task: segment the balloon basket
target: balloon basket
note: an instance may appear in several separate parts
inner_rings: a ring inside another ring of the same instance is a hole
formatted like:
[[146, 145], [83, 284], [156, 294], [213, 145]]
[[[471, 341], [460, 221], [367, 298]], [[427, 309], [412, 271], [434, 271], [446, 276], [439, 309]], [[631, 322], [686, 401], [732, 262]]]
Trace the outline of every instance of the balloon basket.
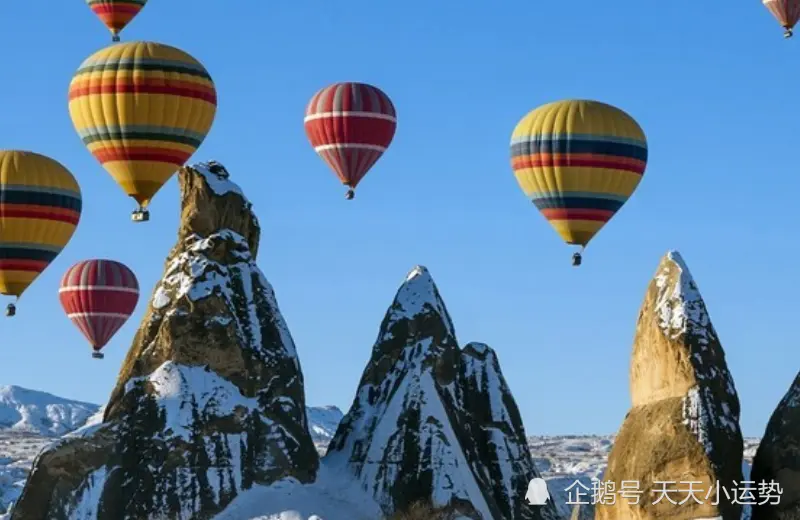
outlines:
[[131, 220], [135, 222], [144, 222], [149, 221], [149, 211], [141, 209], [132, 212]]
[[575, 268], [576, 267], [580, 266], [582, 262], [582, 257], [580, 253], [575, 253], [572, 258], [572, 264]]
[[95, 351], [93, 352], [92, 353], [92, 358], [97, 359], [104, 359], [104, 354], [103, 354], [100, 352]]
[[16, 308], [14, 304], [9, 304], [6, 309], [6, 313], [5, 313], [7, 317], [12, 317], [16, 315]]
[[351, 189], [347, 191], [347, 192], [345, 195], [346, 200], [351, 200], [353, 199], [355, 194], [354, 190]]
[[120, 36], [116, 34], [112, 35], [112, 42], [120, 42]]

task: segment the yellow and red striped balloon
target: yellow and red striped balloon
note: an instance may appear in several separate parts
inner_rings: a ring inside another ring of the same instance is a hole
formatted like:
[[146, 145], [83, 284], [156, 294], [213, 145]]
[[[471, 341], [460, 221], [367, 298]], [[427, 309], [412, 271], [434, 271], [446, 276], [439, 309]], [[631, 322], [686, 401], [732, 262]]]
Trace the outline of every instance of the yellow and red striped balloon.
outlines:
[[525, 194], [536, 206], [566, 243], [584, 247], [616, 213], [634, 192], [642, 179], [648, 158], [648, 148], [644, 132], [635, 120], [622, 110], [602, 102], [583, 100], [565, 100], [544, 105], [532, 111], [520, 120], [513, 132], [511, 142], [511, 165], [519, 185]]
[[194, 58], [180, 49], [153, 42], [127, 42], [102, 49], [84, 61], [72, 79], [69, 90], [69, 110], [74, 126], [88, 149], [130, 197], [134, 198], [142, 209], [146, 208], [155, 194], [192, 155], [204, 140], [211, 127], [216, 114], [217, 96], [214, 84], [207, 70]]
[[86, 0], [88, 5], [96, 15], [109, 30], [111, 32], [113, 41], [119, 41], [119, 34], [144, 7], [148, 0]]
[[49, 266], [71, 239], [80, 219], [82, 207], [81, 191], [75, 178], [63, 165], [46, 156], [26, 151], [4, 150], [0, 152], [0, 294], [19, 298], [40, 274]]

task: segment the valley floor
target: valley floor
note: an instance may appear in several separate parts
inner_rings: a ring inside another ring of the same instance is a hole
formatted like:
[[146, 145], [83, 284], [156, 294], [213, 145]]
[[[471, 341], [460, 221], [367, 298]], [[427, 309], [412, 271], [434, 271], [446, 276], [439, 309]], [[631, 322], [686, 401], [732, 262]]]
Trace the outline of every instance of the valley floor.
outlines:
[[[323, 464], [317, 482], [306, 486], [292, 480], [286, 480], [269, 487], [258, 486], [241, 495], [214, 520], [374, 520], [381, 517], [376, 504], [362, 493], [351, 481], [333, 473]], [[609, 452], [613, 444], [613, 436], [534, 436], [529, 438], [529, 445], [537, 466], [546, 480], [553, 500], [564, 515], [573, 507], [568, 503], [577, 501], [574, 484], [577, 479], [590, 490], [592, 485], [591, 478], [601, 478]], [[0, 431], [0, 512], [19, 496], [33, 461], [40, 450], [55, 439], [31, 433]], [[749, 467], [758, 445], [758, 439], [746, 438], [745, 443], [745, 478], [749, 473]], [[318, 450], [324, 453], [325, 443], [317, 443]], [[572, 487], [572, 494], [566, 489]], [[584, 494], [582, 501], [588, 500]]]

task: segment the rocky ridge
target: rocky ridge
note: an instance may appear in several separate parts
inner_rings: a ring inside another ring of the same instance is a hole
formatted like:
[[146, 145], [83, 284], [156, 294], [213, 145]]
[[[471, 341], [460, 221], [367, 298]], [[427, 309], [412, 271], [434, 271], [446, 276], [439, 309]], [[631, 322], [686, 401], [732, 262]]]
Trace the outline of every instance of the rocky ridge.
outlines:
[[170, 253], [164, 273], [121, 370], [101, 424], [81, 429], [38, 455], [28, 481], [11, 514], [12, 520], [62, 520], [89, 517], [101, 520], [206, 519], [225, 508], [242, 490], [290, 477], [302, 483], [315, 480], [319, 459], [307, 427], [302, 376], [293, 341], [276, 303], [273, 289], [256, 265], [260, 227], [248, 201], [220, 164], [211, 162], [184, 168], [179, 172], [182, 217], [177, 244]]
[[800, 518], [800, 373], [795, 379], [771, 416], [753, 462], [751, 480], [758, 484], [753, 494], [756, 504], [752, 508], [752, 520], [792, 520]]
[[427, 269], [418, 265], [409, 274], [397, 293], [383, 321], [368, 364], [363, 374], [352, 406], [340, 424], [324, 459], [324, 464], [353, 474], [388, 515], [418, 501], [430, 501], [435, 506], [443, 506], [464, 518], [491, 520], [538, 519], [548, 520], [558, 518], [555, 509], [549, 502], [546, 506], [528, 506], [524, 500], [529, 480], [539, 475], [530, 455], [518, 410], [500, 369], [496, 353], [485, 344], [471, 343], [460, 350], [456, 339], [454, 326], [436, 286]]
[[716, 488], [734, 490], [743, 479], [742, 470], [743, 439], [739, 427], [740, 408], [735, 386], [726, 364], [723, 350], [703, 300], [685, 263], [677, 251], [669, 251], [662, 260], [649, 286], [639, 315], [632, 357], [630, 379], [632, 406], [617, 435], [603, 480], [613, 482], [616, 490], [623, 490], [623, 481], [636, 483], [636, 489], [628, 491], [623, 499], [612, 500], [614, 494], [596, 504], [596, 519], [601, 520], [646, 520], [669, 517], [739, 519], [742, 506]]

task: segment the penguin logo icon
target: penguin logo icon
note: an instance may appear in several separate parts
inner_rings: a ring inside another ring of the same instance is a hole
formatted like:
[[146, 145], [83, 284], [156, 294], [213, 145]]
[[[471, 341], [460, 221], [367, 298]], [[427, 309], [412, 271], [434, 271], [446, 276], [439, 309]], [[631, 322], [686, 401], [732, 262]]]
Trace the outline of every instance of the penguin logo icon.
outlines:
[[529, 483], [525, 498], [529, 505], [534, 505], [538, 506], [545, 505], [550, 498], [549, 492], [545, 480], [538, 477], [531, 480]]

